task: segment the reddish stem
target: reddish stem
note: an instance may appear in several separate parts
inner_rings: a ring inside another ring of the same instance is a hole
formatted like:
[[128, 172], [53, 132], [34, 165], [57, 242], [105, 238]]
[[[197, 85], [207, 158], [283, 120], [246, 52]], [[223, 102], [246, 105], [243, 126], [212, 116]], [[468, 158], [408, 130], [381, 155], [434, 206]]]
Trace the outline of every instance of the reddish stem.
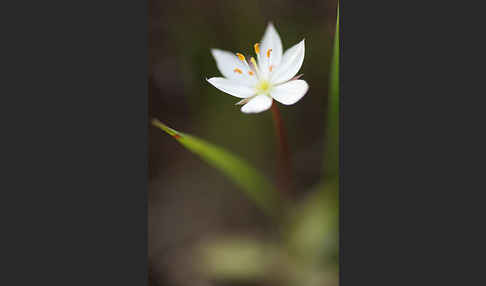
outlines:
[[292, 195], [291, 190], [292, 192], [291, 167], [290, 156], [288, 144], [287, 137], [285, 129], [279, 109], [276, 103], [274, 101], [271, 107], [273, 118], [275, 128], [278, 141], [279, 155], [278, 167], [278, 171], [277, 188], [281, 192], [283, 196], [288, 196]]

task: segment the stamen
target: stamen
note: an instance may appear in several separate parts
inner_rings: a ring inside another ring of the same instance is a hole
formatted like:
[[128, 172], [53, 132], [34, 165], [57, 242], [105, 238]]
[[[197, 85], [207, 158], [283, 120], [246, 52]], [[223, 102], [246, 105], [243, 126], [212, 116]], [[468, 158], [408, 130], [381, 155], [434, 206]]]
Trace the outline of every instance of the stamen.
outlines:
[[272, 72], [273, 68], [273, 65], [270, 65], [269, 67], [269, 71]]
[[256, 61], [254, 57], [251, 57], [249, 62], [248, 63], [252, 74], [249, 75], [255, 74], [258, 79], [260, 79], [260, 71]]
[[254, 57], [251, 57], [250, 61], [252, 64], [253, 68], [257, 71], [258, 71], [258, 66]]
[[236, 54], [241, 61], [244, 62], [245, 62], [245, 58], [244, 55], [243, 55], [240, 53], [236, 53]]
[[272, 49], [268, 49], [267, 52], [267, 58], [270, 58], [270, 55], [272, 51]]
[[253, 71], [248, 71], [248, 73], [251, 77], [254, 73]]
[[236, 72], [240, 74], [242, 74], [242, 73], [241, 69], [237, 68], [236, 69], [235, 67], [234, 72]]
[[259, 54], [260, 49], [259, 48], [260, 44], [259, 43], [255, 43], [254, 45], [254, 49], [256, 54]]

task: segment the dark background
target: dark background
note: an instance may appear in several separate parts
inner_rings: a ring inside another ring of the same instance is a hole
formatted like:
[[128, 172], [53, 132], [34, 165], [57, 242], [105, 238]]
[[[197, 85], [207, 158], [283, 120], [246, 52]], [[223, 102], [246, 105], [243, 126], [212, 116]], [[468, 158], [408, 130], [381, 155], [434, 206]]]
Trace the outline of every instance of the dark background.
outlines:
[[[57, 285], [146, 285], [147, 273], [147, 114], [147, 2], [89, 1], [76, 5], [70, 2], [4, 2], [3, 68], [6, 72], [2, 85], [2, 160], [3, 174], [1, 182], [2, 208], [2, 285], [50, 284]], [[457, 3], [368, 1], [341, 2], [341, 15], [346, 14], [344, 77], [341, 71], [340, 195], [340, 285], [469, 285], [484, 284], [482, 265], [484, 250], [484, 180], [482, 174], [484, 153], [482, 95], [481, 66], [484, 56], [482, 45], [482, 9]], [[157, 281], [169, 285], [168, 264], [177, 269], [187, 269], [168, 259], [165, 265], [159, 262]], [[228, 213], [221, 212], [218, 217], [229, 217]], [[280, 30], [279, 20], [273, 19]]]
[[[337, 1], [171, 1], [151, 0], [149, 7], [149, 118], [157, 118], [171, 127], [207, 140], [245, 158], [272, 180], [276, 177], [277, 146], [270, 111], [254, 115], [242, 114], [234, 104], [237, 99], [214, 88], [204, 79], [220, 75], [210, 51], [212, 47], [253, 56], [253, 44], [259, 42], [269, 21], [273, 22], [282, 39], [284, 51], [305, 38], [306, 42], [305, 60], [300, 71], [310, 86], [309, 91], [301, 101], [292, 106], [279, 106], [287, 129], [293, 165], [295, 188], [298, 200], [322, 180], [328, 84], [333, 35], [335, 27]], [[215, 235], [236, 236], [258, 235], [264, 237], [272, 236], [271, 224], [231, 182], [157, 128], [149, 127], [149, 255], [154, 285], [207, 285], [194, 271], [194, 246], [206, 237]]]

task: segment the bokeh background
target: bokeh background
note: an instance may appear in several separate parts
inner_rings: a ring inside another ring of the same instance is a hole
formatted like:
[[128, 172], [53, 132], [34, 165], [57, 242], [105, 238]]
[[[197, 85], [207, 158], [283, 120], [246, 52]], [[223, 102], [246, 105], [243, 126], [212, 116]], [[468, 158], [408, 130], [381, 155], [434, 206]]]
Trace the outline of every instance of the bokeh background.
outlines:
[[[223, 93], [206, 82], [206, 78], [220, 75], [210, 52], [210, 47], [253, 55], [253, 44], [259, 42], [269, 21], [273, 22], [279, 32], [285, 50], [305, 38], [306, 52], [301, 72], [311, 87], [306, 96], [294, 106], [279, 106], [287, 130], [291, 154], [296, 205], [306, 205], [305, 210], [311, 210], [321, 198], [312, 197], [315, 189], [323, 183], [323, 163], [325, 147], [325, 131], [329, 75], [336, 16], [337, 1], [313, 0], [279, 0], [211, 1], [189, 0], [174, 1], [150, 0], [149, 8], [149, 117], [159, 119], [171, 127], [207, 140], [245, 158], [272, 181], [276, 179], [277, 144], [270, 111], [254, 115], [242, 114], [234, 104], [239, 99]], [[335, 242], [331, 243], [323, 257], [309, 259], [295, 259], [292, 248], [282, 241], [280, 229], [256, 207], [231, 181], [184, 148], [161, 130], [149, 126], [149, 259], [150, 285], [337, 285], [337, 247]], [[313, 255], [312, 229], [318, 229], [321, 223], [337, 230], [334, 216], [337, 212], [333, 204], [320, 204], [316, 212], [328, 214], [312, 221], [315, 211], [296, 211], [311, 214], [306, 220], [308, 229], [292, 236], [301, 238], [300, 256]], [[304, 262], [317, 259], [317, 263]]]

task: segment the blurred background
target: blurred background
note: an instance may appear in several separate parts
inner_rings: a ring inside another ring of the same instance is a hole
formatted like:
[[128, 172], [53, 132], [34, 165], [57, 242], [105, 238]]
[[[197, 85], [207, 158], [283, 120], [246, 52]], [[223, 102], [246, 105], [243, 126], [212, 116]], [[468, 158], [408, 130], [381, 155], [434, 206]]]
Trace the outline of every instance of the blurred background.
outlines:
[[283, 228], [264, 215], [232, 182], [159, 129], [149, 125], [149, 274], [152, 285], [337, 285], [338, 268], [337, 253], [337, 201], [335, 191], [327, 191], [323, 173], [329, 73], [336, 16], [337, 0], [276, 0], [214, 1], [186, 0], [176, 1], [150, 0], [149, 6], [149, 118], [157, 118], [174, 129], [200, 137], [246, 159], [272, 181], [276, 180], [277, 143], [270, 111], [253, 115], [242, 114], [235, 104], [238, 99], [222, 92], [210, 85], [205, 79], [220, 75], [210, 51], [212, 47], [253, 56], [253, 44], [259, 42], [269, 21], [273, 22], [282, 39], [284, 50], [306, 38], [305, 60], [300, 72], [311, 87], [301, 102], [291, 106], [279, 106], [287, 131], [292, 160], [295, 206], [288, 219], [284, 219]]

